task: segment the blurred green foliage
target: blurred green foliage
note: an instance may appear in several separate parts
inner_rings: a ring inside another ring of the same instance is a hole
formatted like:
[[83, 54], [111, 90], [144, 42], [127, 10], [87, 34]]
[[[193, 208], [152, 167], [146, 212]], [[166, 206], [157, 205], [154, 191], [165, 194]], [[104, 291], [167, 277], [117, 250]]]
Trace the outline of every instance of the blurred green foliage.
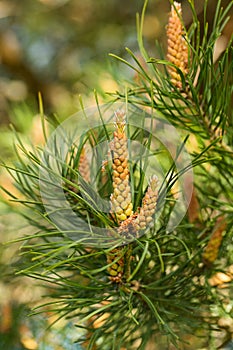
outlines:
[[[138, 50], [136, 36], [135, 14], [141, 11], [144, 0], [125, 1], [113, 0], [108, 1], [104, 0], [95, 1], [91, 0], [20, 0], [0, 0], [0, 124], [11, 120], [11, 105], [25, 100], [35, 112], [35, 103], [39, 90], [43, 96], [46, 112], [55, 112], [66, 117], [78, 110], [78, 94], [84, 94], [89, 97], [92, 90], [107, 91], [116, 89], [117, 74], [120, 74], [120, 69], [116, 67], [117, 71], [113, 79], [110, 74], [112, 70], [108, 56], [109, 52], [119, 55], [124, 56], [126, 46], [135, 52]], [[145, 44], [152, 57], [156, 57], [155, 39], [162, 39], [165, 34], [165, 27], [169, 10], [169, 1], [151, 0], [148, 5], [144, 26], [144, 32]], [[217, 0], [209, 0], [207, 15], [210, 29]], [[187, 0], [183, 2], [184, 20], [187, 27], [191, 22], [191, 15]], [[203, 16], [203, 2], [196, 2], [198, 16]], [[224, 33], [229, 37], [232, 31], [232, 21]], [[227, 5], [231, 0], [223, 0], [223, 6]]]
[[[53, 111], [58, 111], [61, 106], [60, 100], [62, 99], [66, 105], [66, 111], [71, 112], [68, 105], [73, 103], [68, 96], [87, 92], [97, 87], [103, 77], [103, 73], [106, 69], [108, 52], [113, 52], [121, 55], [125, 46], [136, 47], [135, 26], [135, 13], [142, 10], [143, 0], [124, 2], [113, 0], [109, 1], [101, 0], [97, 2], [92, 0], [83, 1], [69, 0], [64, 1], [54, 0], [17, 1], [13, 0], [9, 3], [5, 1], [0, 1], [0, 54], [1, 58], [0, 73], [3, 79], [0, 85], [5, 96], [6, 108], [2, 107], [2, 116], [7, 119], [7, 102], [12, 102], [27, 99], [31, 96], [36, 96], [39, 90], [43, 93], [45, 105]], [[156, 6], [151, 3], [151, 15], [154, 14], [154, 30], [155, 36], [159, 26], [155, 12], [159, 14], [158, 5], [164, 3], [160, 0]], [[161, 25], [165, 25], [166, 17]], [[169, 4], [165, 6], [168, 11]]]

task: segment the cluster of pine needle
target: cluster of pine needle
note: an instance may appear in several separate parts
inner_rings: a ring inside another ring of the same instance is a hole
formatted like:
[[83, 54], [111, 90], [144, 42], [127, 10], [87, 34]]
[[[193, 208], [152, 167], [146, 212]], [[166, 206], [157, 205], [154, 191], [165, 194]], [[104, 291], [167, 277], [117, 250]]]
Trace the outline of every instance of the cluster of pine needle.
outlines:
[[[202, 37], [193, 1], [188, 1], [193, 15], [193, 22], [187, 31], [183, 25], [181, 4], [172, 0], [167, 29], [167, 55], [162, 54], [159, 59], [150, 57], [143, 44], [143, 23], [147, 4], [146, 0], [141, 16], [137, 16], [138, 41], [141, 54], [140, 60], [131, 50], [127, 49], [130, 61], [111, 55], [137, 73], [137, 79], [127, 83], [128, 89], [111, 94], [113, 102], [120, 101], [134, 106], [140, 114], [143, 126], [144, 111], [152, 110], [151, 119], [156, 119], [158, 115], [167, 120], [179, 130], [184, 140], [182, 146], [188, 149], [191, 161], [187, 167], [177, 172], [174, 160], [165, 173], [166, 193], [155, 172], [147, 181], [140, 164], [153, 161], [153, 157], [143, 154], [132, 165], [129, 138], [139, 140], [149, 150], [153, 143], [140, 127], [129, 131], [127, 125], [127, 111], [117, 110], [113, 119], [114, 130], [107, 130], [105, 123], [91, 132], [87, 132], [78, 144], [71, 145], [63, 162], [59, 158], [60, 181], [65, 197], [75, 214], [88, 225], [106, 229], [108, 233], [108, 246], [88, 245], [88, 241], [75, 239], [57, 227], [46, 212], [40, 191], [40, 170], [43, 149], [27, 149], [18, 138], [20, 152], [16, 150], [18, 161], [16, 166], [5, 165], [22, 194], [20, 198], [8, 193], [15, 200], [25, 205], [26, 209], [23, 214], [37, 231], [31, 235], [21, 238], [22, 243], [19, 273], [44, 281], [49, 291], [49, 299], [45, 299], [46, 308], [61, 317], [75, 319], [77, 328], [84, 329], [83, 338], [76, 339], [87, 349], [117, 350], [169, 349], [175, 347], [182, 349], [195, 349], [188, 342], [207, 348], [211, 342], [215, 346], [215, 330], [221, 331], [221, 318], [232, 318], [233, 309], [229, 300], [232, 295], [233, 263], [232, 225], [233, 221], [233, 182], [232, 178], [233, 134], [232, 93], [233, 73], [232, 41], [217, 60], [213, 59], [217, 41], [226, 23], [230, 4], [224, 11], [219, 0], [216, 9], [212, 28], [210, 32], [205, 21], [208, 1], [204, 4], [204, 26]], [[194, 186], [187, 213], [171, 233], [166, 229], [176, 201], [174, 189], [181, 175], [191, 168], [194, 172]], [[103, 159], [102, 170], [92, 179], [93, 160], [88, 159], [88, 150], [96, 148], [103, 140], [108, 142], [109, 161]], [[102, 213], [90, 198], [97, 198], [99, 194], [110, 202], [109, 213]], [[221, 340], [223, 344], [231, 337], [225, 328]], [[157, 52], [163, 52], [158, 43]], [[116, 237], [120, 238], [120, 244], [116, 244]], [[160, 152], [153, 150], [154, 157]]]

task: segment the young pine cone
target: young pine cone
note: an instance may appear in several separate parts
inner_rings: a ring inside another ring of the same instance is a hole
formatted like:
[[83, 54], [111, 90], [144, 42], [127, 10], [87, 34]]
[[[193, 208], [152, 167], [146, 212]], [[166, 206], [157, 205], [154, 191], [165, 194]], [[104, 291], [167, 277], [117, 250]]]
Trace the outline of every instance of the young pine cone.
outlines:
[[[167, 38], [168, 46], [167, 59], [177, 67], [181, 70], [185, 76], [188, 72], [188, 47], [187, 42], [184, 37], [185, 34], [182, 22], [181, 21], [182, 11], [181, 4], [175, 1], [171, 7], [171, 11], [167, 27]], [[168, 66], [168, 71], [171, 77], [171, 81], [173, 85], [180, 89], [182, 88], [181, 77], [177, 71], [175, 67]]]
[[113, 172], [112, 178], [113, 186], [113, 192], [110, 198], [111, 202], [111, 210], [113, 214], [115, 214], [118, 221], [120, 223], [128, 218], [132, 213], [133, 206], [131, 200], [131, 191], [129, 183], [128, 155], [127, 138], [125, 132], [125, 116], [124, 112], [116, 112], [116, 129], [114, 133], [114, 137], [111, 145], [111, 149], [113, 157], [113, 162], [112, 166]]

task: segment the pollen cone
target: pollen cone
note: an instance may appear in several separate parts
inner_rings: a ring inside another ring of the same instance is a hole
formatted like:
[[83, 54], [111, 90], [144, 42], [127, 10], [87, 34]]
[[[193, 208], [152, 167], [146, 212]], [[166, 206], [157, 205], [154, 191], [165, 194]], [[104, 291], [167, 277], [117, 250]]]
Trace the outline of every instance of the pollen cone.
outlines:
[[153, 220], [153, 216], [155, 212], [157, 203], [158, 193], [158, 179], [155, 175], [151, 177], [148, 188], [145, 195], [143, 199], [142, 205], [137, 216], [135, 220], [135, 226], [137, 231], [142, 230], [146, 228], [150, 225]]
[[87, 157], [86, 150], [84, 147], [83, 148], [80, 155], [79, 162], [78, 171], [79, 169], [80, 174], [82, 177], [86, 182], [90, 182], [90, 165]]
[[115, 214], [119, 224], [123, 221], [127, 219], [132, 213], [131, 192], [129, 182], [129, 178], [128, 157], [129, 159], [127, 144], [127, 139], [125, 131], [125, 116], [124, 112], [118, 111], [116, 114], [116, 121], [115, 125], [116, 129], [114, 133], [114, 137], [111, 146], [113, 161], [112, 167], [113, 171], [112, 177], [113, 187], [113, 192], [110, 199], [111, 201], [111, 210], [113, 214]]
[[[186, 75], [188, 71], [188, 47], [187, 42], [185, 38], [185, 33], [183, 25], [181, 19], [182, 15], [182, 11], [181, 4], [175, 1], [171, 7], [171, 11], [167, 27], [167, 40], [168, 46], [167, 59], [183, 72], [183, 74]], [[173, 85], [180, 89], [182, 88], [181, 77], [177, 71], [175, 67], [168, 66], [168, 71], [171, 77], [171, 81]]]

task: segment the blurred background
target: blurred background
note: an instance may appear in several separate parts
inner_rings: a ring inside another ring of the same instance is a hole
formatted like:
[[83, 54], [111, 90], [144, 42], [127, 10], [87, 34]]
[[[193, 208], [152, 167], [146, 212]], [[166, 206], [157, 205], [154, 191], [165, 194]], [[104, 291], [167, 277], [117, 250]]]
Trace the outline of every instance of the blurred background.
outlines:
[[[133, 73], [108, 56], [110, 52], [126, 58], [125, 47], [129, 47], [136, 54], [138, 50], [136, 31], [136, 12], [141, 13], [144, 0], [84, 0], [0, 0], [0, 151], [0, 157], [3, 161], [14, 162], [14, 153], [13, 146], [14, 136], [9, 125], [12, 124], [27, 144], [27, 137], [35, 144], [41, 144], [43, 139], [38, 112], [38, 92], [42, 93], [45, 115], [56, 114], [60, 119], [64, 119], [79, 110], [79, 97], [81, 94], [86, 107], [94, 104], [93, 92], [95, 88], [104, 102], [109, 98], [104, 92], [112, 92], [118, 89], [122, 76], [133, 77]], [[4, 192], [0, 192], [0, 338], [0, 348], [5, 350], [26, 349], [76, 349], [72, 342], [75, 334], [68, 335], [67, 324], [61, 324], [56, 336], [56, 331], [45, 331], [48, 322], [46, 317], [39, 316], [28, 321], [28, 307], [37, 302], [42, 290], [26, 279], [13, 276], [15, 268], [20, 262], [18, 255], [19, 245], [4, 246], [5, 242], [29, 232], [31, 229], [20, 215], [18, 206], [8, 200]], [[155, 40], [160, 40], [166, 51], [165, 28], [170, 7], [169, 0], [150, 0], [148, 6], [145, 19], [144, 31], [145, 45], [152, 57], [156, 57]], [[7, 172], [0, 168], [0, 183], [10, 191], [15, 191]], [[233, 22], [232, 17], [223, 32], [223, 50], [233, 31]], [[188, 28], [191, 21], [191, 14], [187, 0], [183, 1], [184, 22]], [[211, 28], [217, 0], [209, 0], [208, 19]], [[196, 1], [197, 13], [202, 20], [204, 0]], [[227, 6], [231, 0], [222, 0], [223, 6]]]
[[[77, 95], [82, 94], [88, 96], [93, 89], [114, 90], [116, 83], [111, 75], [110, 63], [114, 61], [107, 56], [109, 52], [119, 55], [124, 56], [126, 46], [137, 52], [135, 13], [142, 11], [143, 0], [126, 1], [118, 0], [101, 0], [97, 2], [93, 0], [20, 0], [1, 0], [0, 5], [0, 116], [1, 123], [8, 123], [10, 119], [9, 115], [12, 107], [20, 102], [26, 102], [30, 105], [36, 104], [38, 90], [42, 93], [46, 111], [67, 115], [77, 110], [78, 106]], [[165, 27], [170, 6], [168, 1], [150, 0], [148, 7], [145, 22], [144, 31], [145, 43], [152, 56], [156, 56], [154, 43], [157, 38], [163, 41], [165, 34]], [[191, 15], [187, 0], [183, 2], [184, 21], [187, 26], [191, 23]], [[211, 23], [216, 6], [217, 0], [209, 0], [208, 16], [211, 31]], [[196, 2], [197, 11], [201, 19], [204, 0]], [[231, 21], [224, 30], [227, 37], [231, 36], [233, 28]], [[224, 0], [222, 5], [226, 6], [231, 0]]]
[[[46, 111], [58, 112], [66, 114], [78, 110], [78, 94], [89, 95], [94, 88], [115, 89], [114, 80], [109, 75], [110, 71], [108, 53], [111, 52], [123, 56], [125, 45], [137, 51], [135, 16], [136, 12], [141, 12], [143, 1], [139, 0], [126, 2], [113, 0], [109, 1], [103, 0], [96, 2], [92, 0], [32, 0], [12, 1], [0, 1], [0, 65], [1, 81], [0, 85], [1, 99], [1, 121], [9, 122], [9, 107], [18, 102], [25, 101], [35, 103], [38, 91], [42, 92]], [[150, 3], [145, 29], [145, 36], [152, 44], [156, 37], [162, 34], [167, 19], [166, 14], [169, 8], [169, 3], [165, 1]]]

